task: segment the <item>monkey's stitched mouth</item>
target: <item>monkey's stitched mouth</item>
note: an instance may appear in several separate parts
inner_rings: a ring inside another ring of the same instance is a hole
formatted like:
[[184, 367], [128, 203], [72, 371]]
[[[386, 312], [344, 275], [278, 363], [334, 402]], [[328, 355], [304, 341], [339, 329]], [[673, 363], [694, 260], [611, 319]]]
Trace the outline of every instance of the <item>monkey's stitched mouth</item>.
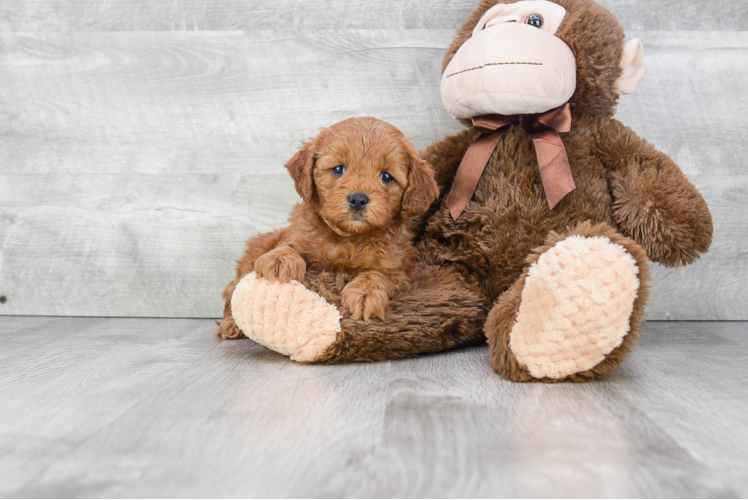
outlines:
[[483, 65], [476, 67], [463, 70], [455, 72], [446, 76], [445, 79], [463, 73], [475, 70], [482, 69], [488, 66], [501, 65], [527, 65], [542, 66], [544, 63], [522, 62], [498, 62], [496, 63], [487, 63]]

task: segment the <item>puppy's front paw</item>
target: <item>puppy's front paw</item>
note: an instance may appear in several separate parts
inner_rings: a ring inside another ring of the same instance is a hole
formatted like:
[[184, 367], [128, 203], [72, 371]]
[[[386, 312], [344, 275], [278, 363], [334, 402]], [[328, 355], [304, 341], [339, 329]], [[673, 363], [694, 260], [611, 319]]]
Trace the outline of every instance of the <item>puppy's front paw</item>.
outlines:
[[294, 280], [301, 281], [306, 273], [306, 263], [302, 257], [290, 247], [286, 246], [276, 248], [260, 256], [254, 263], [254, 271], [258, 277], [264, 277], [274, 281], [286, 283]]
[[389, 299], [387, 291], [381, 287], [373, 286], [367, 282], [360, 282], [352, 281], [345, 286], [341, 294], [341, 301], [342, 305], [350, 314], [351, 318], [358, 320], [362, 319], [367, 322], [373, 317], [384, 320], [384, 316], [389, 303]]

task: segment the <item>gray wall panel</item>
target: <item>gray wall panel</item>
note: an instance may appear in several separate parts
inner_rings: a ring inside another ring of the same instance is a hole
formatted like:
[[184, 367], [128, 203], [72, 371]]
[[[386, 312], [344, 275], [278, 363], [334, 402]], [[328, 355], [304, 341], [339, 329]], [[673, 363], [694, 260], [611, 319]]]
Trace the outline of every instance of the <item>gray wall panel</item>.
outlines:
[[[375, 2], [358, 0], [280, 0], [269, 2], [265, 0], [183, 0], [163, 1], [141, 0], [4, 0], [0, 6], [0, 31], [146, 31], [299, 29], [376, 29], [399, 28], [456, 29], [477, 4], [479, 0], [380, 0]], [[612, 11], [625, 27], [633, 29], [704, 30], [744, 30], [748, 28], [748, 2], [743, 0], [608, 0], [599, 0], [600, 4]]]
[[[0, 314], [30, 314], [211, 317], [221, 314], [220, 290], [233, 277], [233, 266], [247, 236], [282, 225], [297, 196], [283, 166], [301, 140], [314, 134], [316, 129], [352, 115], [373, 115], [396, 124], [420, 147], [461, 128], [441, 107], [438, 86], [440, 61], [453, 30], [394, 30], [350, 30], [223, 32], [110, 32], [58, 34], [0, 33], [0, 293], [9, 297]], [[745, 32], [629, 31], [645, 40], [649, 70], [638, 93], [621, 99], [619, 118], [674, 158], [707, 197], [715, 217], [716, 233], [713, 251], [692, 267], [673, 271], [658, 268], [648, 317], [682, 319], [748, 319], [747, 266], [744, 251], [748, 226], [748, 176], [743, 169], [748, 152], [748, 105], [742, 83], [748, 80], [748, 37]]]

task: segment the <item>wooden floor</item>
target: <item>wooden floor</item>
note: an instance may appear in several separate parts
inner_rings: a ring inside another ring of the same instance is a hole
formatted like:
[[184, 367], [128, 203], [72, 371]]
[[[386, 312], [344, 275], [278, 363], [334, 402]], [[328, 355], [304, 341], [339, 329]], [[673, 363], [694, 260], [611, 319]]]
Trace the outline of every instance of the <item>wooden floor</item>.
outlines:
[[0, 496], [125, 497], [163, 496], [338, 497], [550, 497], [748, 497], [748, 323], [648, 323], [634, 352], [619, 370], [600, 382], [583, 385], [520, 385], [503, 381], [490, 370], [485, 346], [404, 361], [327, 367], [298, 365], [249, 341], [219, 341], [212, 339], [213, 323], [209, 320], [0, 317]]

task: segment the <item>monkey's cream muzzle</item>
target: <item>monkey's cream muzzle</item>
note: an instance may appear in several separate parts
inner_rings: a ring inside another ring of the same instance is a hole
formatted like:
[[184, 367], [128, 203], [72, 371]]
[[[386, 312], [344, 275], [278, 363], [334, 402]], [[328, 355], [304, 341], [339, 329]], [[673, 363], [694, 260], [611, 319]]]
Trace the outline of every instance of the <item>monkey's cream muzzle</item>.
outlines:
[[[565, 9], [557, 4], [541, 0], [496, 5], [486, 13], [475, 28], [473, 36], [460, 47], [442, 75], [441, 93], [444, 106], [456, 118], [468, 118], [489, 114], [513, 115], [542, 113], [563, 105], [572, 97], [576, 87], [576, 61], [572, 50], [555, 34], [565, 14]], [[539, 28], [526, 24], [527, 17], [534, 14], [542, 16], [544, 25]]]

